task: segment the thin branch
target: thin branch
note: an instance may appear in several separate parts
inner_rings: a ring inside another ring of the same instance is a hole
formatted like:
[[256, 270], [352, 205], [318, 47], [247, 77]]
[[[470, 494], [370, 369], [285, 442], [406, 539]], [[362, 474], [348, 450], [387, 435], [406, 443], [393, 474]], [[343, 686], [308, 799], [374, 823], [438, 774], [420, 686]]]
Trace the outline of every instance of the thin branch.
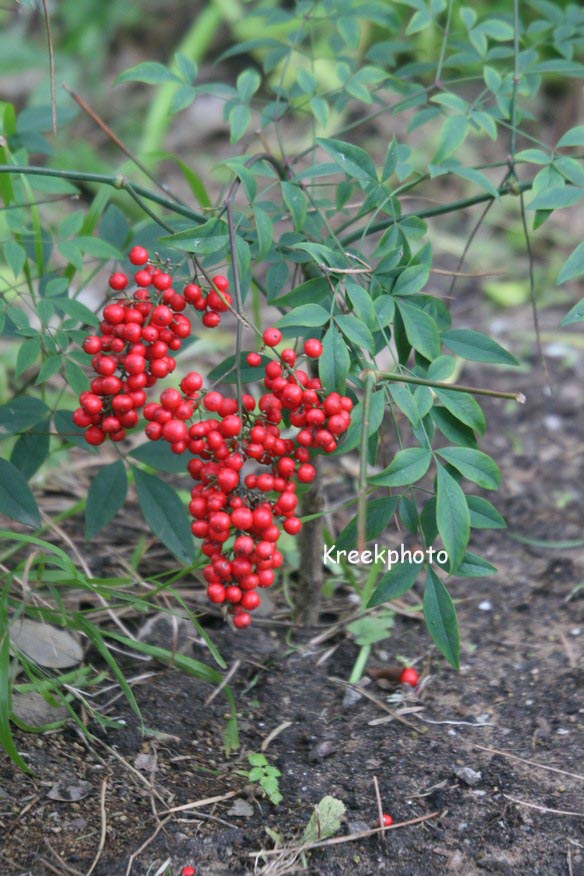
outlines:
[[52, 33], [50, 22], [50, 17], [47, 0], [42, 0], [43, 12], [46, 32], [49, 57], [50, 82], [51, 96], [52, 130], [53, 134], [57, 135], [57, 115], [56, 96], [55, 73], [54, 50], [53, 48]]
[[434, 381], [407, 375], [397, 374], [393, 372], [377, 371], [372, 371], [376, 382], [384, 380], [409, 383], [428, 387], [487, 396], [514, 400], [521, 404], [525, 404], [526, 398], [522, 392], [506, 392], [458, 384], [452, 384], [442, 381]]
[[375, 381], [374, 372], [368, 370], [365, 380], [365, 392], [363, 402], [363, 410], [359, 468], [359, 482], [357, 524], [357, 551], [363, 552], [366, 539], [366, 515], [367, 493], [367, 474], [369, 454], [369, 426], [371, 397]]
[[233, 205], [231, 196], [225, 203], [227, 218], [229, 241], [229, 245], [231, 256], [235, 298], [235, 309], [238, 315], [236, 326], [236, 346], [235, 361], [238, 407], [238, 413], [240, 420], [242, 416], [242, 388], [241, 367], [242, 333], [243, 328], [241, 319], [242, 315], [242, 304], [239, 271], [237, 253], [236, 242], [233, 218]]
[[121, 140], [103, 120], [89, 106], [76, 92], [71, 89], [63, 82], [62, 87], [73, 99], [79, 106], [117, 147], [121, 151], [161, 190], [167, 194], [173, 201], [184, 206], [184, 202], [177, 196], [170, 191], [158, 179], [143, 163]]
[[517, 804], [531, 808], [542, 812], [571, 817], [575, 817], [584, 818], [584, 812], [568, 811], [551, 808], [515, 798], [505, 794], [503, 796], [508, 800]]
[[105, 847], [107, 832], [106, 792], [107, 790], [107, 779], [103, 779], [101, 787], [100, 800], [101, 828], [100, 838], [98, 848], [94, 859], [88, 871], [87, 870], [86, 876], [91, 876], [97, 865], [101, 857]]
[[[486, 202], [497, 200], [495, 196], [489, 192], [435, 207], [422, 211], [414, 211], [395, 218], [388, 218], [372, 224], [368, 228], [365, 235], [362, 229], [358, 229], [344, 237], [341, 242], [345, 247], [365, 236], [372, 235], [414, 217], [425, 219], [459, 211]], [[530, 190], [532, 186], [532, 181], [515, 182], [498, 188], [498, 197], [509, 195], [516, 196], [520, 193]]]

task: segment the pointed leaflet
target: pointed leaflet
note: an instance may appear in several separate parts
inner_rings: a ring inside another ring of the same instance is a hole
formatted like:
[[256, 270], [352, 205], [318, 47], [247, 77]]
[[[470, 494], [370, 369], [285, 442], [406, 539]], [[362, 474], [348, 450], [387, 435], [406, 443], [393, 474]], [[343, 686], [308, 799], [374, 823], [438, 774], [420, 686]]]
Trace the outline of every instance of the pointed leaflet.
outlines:
[[470, 524], [471, 528], [486, 529], [495, 529], [506, 528], [506, 523], [504, 519], [494, 506], [486, 499], [482, 497], [469, 495], [466, 498], [470, 514]]
[[557, 278], [556, 283], [561, 284], [584, 274], [584, 242], [581, 242], [573, 251], [564, 264]]
[[436, 395], [448, 411], [458, 420], [480, 434], [484, 434], [486, 427], [485, 417], [480, 406], [472, 396], [467, 393], [439, 388], [435, 387], [434, 391]]
[[428, 360], [433, 360], [439, 356], [441, 344], [440, 337], [436, 323], [426, 312], [415, 306], [407, 304], [400, 299], [397, 309], [399, 310], [403, 323], [406, 336], [412, 347]]
[[[366, 541], [376, 538], [386, 528], [398, 502], [398, 497], [393, 496], [369, 501], [366, 508]], [[354, 550], [356, 546], [357, 530], [357, 518], [356, 516], [345, 528], [336, 540], [335, 551]]]
[[500, 483], [501, 475], [497, 465], [488, 455], [476, 449], [465, 447], [448, 447], [436, 451], [449, 464], [458, 470], [467, 479], [486, 489], [497, 489]]
[[152, 531], [178, 559], [187, 564], [192, 564], [195, 556], [195, 551], [188, 518], [186, 510], [175, 490], [162, 480], [133, 467], [133, 469], [139, 504], [146, 522]]
[[364, 150], [352, 144], [334, 139], [316, 138], [316, 142], [326, 151], [346, 174], [362, 182], [377, 182], [377, 178], [375, 166], [369, 154]]
[[413, 586], [416, 580], [420, 570], [420, 564], [412, 563], [393, 565], [390, 570], [384, 574], [378, 583], [377, 587], [370, 600], [367, 607], [371, 607], [379, 605], [390, 600], [395, 599], [409, 591]]
[[336, 327], [330, 326], [323, 339], [323, 352], [319, 360], [319, 375], [324, 388], [330, 392], [334, 390], [340, 393], [344, 392], [346, 380], [350, 367], [350, 356], [346, 345], [340, 333]]
[[470, 514], [464, 493], [454, 477], [441, 465], [437, 463], [437, 497], [436, 516], [438, 531], [449, 557], [451, 573], [455, 571], [462, 560], [470, 535]]
[[88, 493], [85, 518], [85, 538], [90, 539], [106, 525], [117, 513], [124, 503], [127, 495], [127, 479], [126, 470], [122, 461], [119, 460], [101, 469], [92, 481]]
[[381, 472], [368, 478], [369, 482], [377, 486], [386, 486], [395, 487], [413, 484], [425, 475], [432, 459], [432, 454], [430, 450], [420, 447], [414, 447], [398, 451], [389, 466]]
[[24, 476], [27, 480], [31, 478], [44, 462], [49, 454], [50, 444], [50, 417], [36, 425], [34, 431], [20, 435], [12, 450], [10, 461]]
[[575, 323], [584, 321], [584, 297], [574, 306], [562, 320], [560, 323], [561, 328]]
[[515, 366], [519, 364], [515, 358], [496, 342], [482, 333], [473, 330], [463, 329], [454, 329], [442, 333], [442, 342], [456, 354], [467, 360], [497, 364], [506, 364]]
[[428, 573], [425, 586], [423, 605], [425, 622], [431, 637], [443, 655], [455, 669], [459, 669], [459, 633], [455, 607], [447, 590], [432, 569], [428, 569]]
[[24, 396], [19, 396], [0, 406], [0, 438], [22, 432], [33, 426], [46, 417], [49, 412], [48, 406], [40, 399]]
[[10, 462], [0, 459], [0, 512], [10, 518], [31, 527], [40, 528], [40, 517], [36, 502], [23, 474]]

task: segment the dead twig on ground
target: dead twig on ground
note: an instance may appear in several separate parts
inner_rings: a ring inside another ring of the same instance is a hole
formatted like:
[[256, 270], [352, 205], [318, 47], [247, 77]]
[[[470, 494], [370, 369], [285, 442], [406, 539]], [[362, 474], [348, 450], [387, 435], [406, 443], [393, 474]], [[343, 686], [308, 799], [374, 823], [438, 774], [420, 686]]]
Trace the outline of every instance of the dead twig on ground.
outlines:
[[107, 817], [106, 804], [107, 778], [104, 778], [102, 782], [100, 796], [100, 807], [101, 827], [100, 838], [97, 851], [93, 861], [89, 869], [86, 874], [86, 876], [91, 876], [91, 875], [97, 866], [102, 855], [105, 847], [107, 832]]
[[584, 782], [584, 775], [574, 773], [554, 767], [546, 765], [514, 755], [503, 750], [500, 750], [483, 746], [477, 743], [471, 742], [468, 743], [481, 750], [513, 760], [517, 761], [524, 764], [570, 777]]

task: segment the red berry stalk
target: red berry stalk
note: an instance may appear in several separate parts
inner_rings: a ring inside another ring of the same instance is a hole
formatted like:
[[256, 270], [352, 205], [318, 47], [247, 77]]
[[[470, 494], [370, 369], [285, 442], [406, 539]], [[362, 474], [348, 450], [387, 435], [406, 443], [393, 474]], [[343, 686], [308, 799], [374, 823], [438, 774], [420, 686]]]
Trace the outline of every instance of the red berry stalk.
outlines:
[[[194, 482], [189, 505], [193, 536], [202, 540], [202, 553], [210, 560], [203, 570], [210, 602], [226, 606], [236, 628], [247, 627], [261, 600], [257, 590], [271, 586], [284, 559], [276, 546], [282, 531], [296, 536], [302, 527], [297, 514], [297, 485], [313, 482], [316, 472], [310, 461], [312, 452], [331, 453], [351, 422], [352, 399], [335, 392], [325, 395], [319, 379], [296, 367], [297, 355], [290, 347], [277, 352], [283, 334], [272, 326], [263, 331], [264, 346], [275, 353], [263, 370], [263, 392], [258, 399], [246, 392], [240, 402], [215, 390], [203, 391], [203, 377], [194, 370], [181, 379], [180, 389], [166, 388], [157, 401], [146, 404], [145, 390], [174, 370], [175, 360], [167, 353], [178, 350], [192, 327], [182, 312], [188, 303], [204, 313], [203, 323], [212, 328], [231, 304], [226, 278], [213, 277], [214, 288], [205, 295], [197, 284], [187, 283], [181, 295], [173, 290], [171, 276], [150, 263], [136, 272], [134, 293], [106, 306], [99, 336], [89, 336], [83, 345], [98, 376], [92, 381], [91, 391], [80, 396], [81, 407], [73, 414], [75, 424], [87, 427], [85, 437], [90, 444], [100, 444], [108, 437], [119, 442], [128, 429], [137, 424], [142, 407], [148, 439], [167, 441], [173, 453], [191, 455], [186, 467]], [[304, 354], [317, 359], [323, 351], [319, 339], [310, 338], [304, 342]], [[148, 253], [140, 246], [130, 252], [130, 261], [137, 266], [148, 264]], [[128, 278], [118, 272], [110, 277], [110, 287], [120, 292], [127, 290]], [[247, 353], [248, 365], [259, 368], [263, 362], [259, 352]]]

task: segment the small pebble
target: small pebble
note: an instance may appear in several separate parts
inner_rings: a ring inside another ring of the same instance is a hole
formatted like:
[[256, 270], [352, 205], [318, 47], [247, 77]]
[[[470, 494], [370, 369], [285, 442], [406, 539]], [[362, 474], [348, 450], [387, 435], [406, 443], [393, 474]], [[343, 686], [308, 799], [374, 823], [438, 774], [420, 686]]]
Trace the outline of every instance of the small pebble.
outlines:
[[492, 609], [492, 604], [490, 601], [486, 600], [479, 603], [478, 608], [479, 610], [484, 611], [491, 611]]

